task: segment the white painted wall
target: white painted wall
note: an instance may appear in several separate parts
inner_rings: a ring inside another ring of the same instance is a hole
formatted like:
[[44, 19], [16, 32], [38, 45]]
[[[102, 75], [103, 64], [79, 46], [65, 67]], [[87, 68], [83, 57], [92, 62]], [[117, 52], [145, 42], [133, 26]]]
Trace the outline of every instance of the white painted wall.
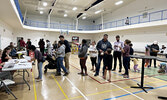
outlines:
[[3, 49], [9, 45], [11, 41], [12, 43], [13, 40], [13, 29], [8, 25], [4, 22], [0, 20], [0, 31], [1, 39], [0, 48]]
[[[167, 9], [166, 3], [167, 5], [167, 0], [135, 0], [135, 1], [115, 11], [111, 13], [111, 12], [105, 15], [104, 16], [104, 23], [118, 20], [123, 19], [127, 17], [131, 17], [133, 16], [140, 15], [145, 12], [139, 12], [142, 11], [145, 9], [146, 6], [148, 9], [153, 8], [153, 10], [149, 10], [148, 12], [152, 12], [162, 10]], [[101, 18], [99, 18], [95, 20], [96, 24], [101, 24]]]
[[[15, 42], [17, 41], [17, 37], [24, 37], [24, 39], [26, 42], [28, 38], [30, 38], [32, 42], [33, 45], [38, 46], [38, 43], [41, 38], [44, 38], [46, 41], [47, 39], [51, 41], [52, 44], [56, 39], [58, 42], [60, 33], [56, 32], [50, 32], [36, 31], [21, 29], [23, 30], [17, 29], [19, 30], [14, 30], [14, 42]], [[93, 35], [89, 34], [82, 34], [70, 33], [69, 35], [65, 35], [65, 39], [69, 41], [70, 43], [72, 40], [72, 36], [78, 36], [80, 37], [79, 40], [81, 44], [82, 39], [91, 39], [92, 41]]]

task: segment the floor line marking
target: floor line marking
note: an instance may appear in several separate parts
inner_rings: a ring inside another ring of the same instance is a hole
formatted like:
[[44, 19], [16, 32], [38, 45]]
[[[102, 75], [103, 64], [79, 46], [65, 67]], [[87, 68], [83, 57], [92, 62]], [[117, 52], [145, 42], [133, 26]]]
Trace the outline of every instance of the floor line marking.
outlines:
[[[130, 93], [128, 94], [126, 94], [114, 97], [106, 99], [103, 100], [110, 100], [120, 98], [125, 96], [132, 95]], [[147, 89], [145, 90], [149, 91], [161, 88], [166, 87], [167, 87], [167, 85], [163, 85], [163, 86], [156, 87], [152, 89]], [[142, 89], [141, 91], [133, 92], [133, 94], [136, 94], [144, 92]]]
[[61, 91], [67, 100], [68, 98], [69, 100], [68, 96], [67, 96], [62, 88], [59, 83], [54, 76], [53, 74], [52, 76], [53, 78]]
[[34, 76], [34, 73], [32, 71], [33, 83], [34, 95], [35, 100], [37, 100], [37, 97], [36, 88]]
[[77, 87], [66, 77], [65, 77], [71, 84], [79, 93], [83, 96], [85, 100], [89, 100], [88, 99]]
[[[86, 96], [91, 96], [101, 94], [110, 92], [122, 90], [119, 88], [115, 88], [117, 89], [108, 90], [100, 92], [93, 93], [89, 94], [86, 94]], [[162, 81], [153, 81], [155, 82], [149, 82], [145, 84], [158, 83]], [[82, 98], [82, 96], [79, 96], [70, 98], [68, 99], [73, 99]], [[129, 89], [131, 87], [127, 86], [122, 88], [126, 89]], [[163, 80], [162, 82], [164, 82]], [[166, 81], [165, 83], [167, 83]], [[67, 100], [66, 98], [65, 100]]]

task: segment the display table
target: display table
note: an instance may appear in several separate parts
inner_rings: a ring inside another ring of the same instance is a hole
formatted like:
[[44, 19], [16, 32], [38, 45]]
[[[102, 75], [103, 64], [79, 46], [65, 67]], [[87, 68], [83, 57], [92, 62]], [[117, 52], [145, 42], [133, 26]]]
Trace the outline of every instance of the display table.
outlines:
[[12, 71], [19, 70], [23, 70], [23, 80], [26, 85], [27, 83], [27, 85], [29, 88], [30, 91], [30, 85], [29, 84], [25, 78], [25, 72], [28, 72], [27, 69], [32, 69], [32, 63], [27, 61], [26, 59], [13, 59], [11, 60], [10, 61], [5, 63], [4, 68], [3, 66], [2, 71]]

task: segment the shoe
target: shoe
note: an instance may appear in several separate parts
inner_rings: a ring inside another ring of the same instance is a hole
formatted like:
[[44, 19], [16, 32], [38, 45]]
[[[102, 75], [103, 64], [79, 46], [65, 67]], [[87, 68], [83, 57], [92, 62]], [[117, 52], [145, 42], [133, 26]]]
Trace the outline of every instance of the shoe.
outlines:
[[122, 74], [123, 76], [127, 74]]
[[154, 68], [157, 68], [155, 65]]
[[96, 74], [93, 76], [98, 76], [98, 74]]
[[119, 70], [119, 73], [121, 73], [121, 70]]
[[56, 76], [61, 76], [61, 73], [57, 73], [57, 74], [54, 75]]
[[88, 76], [88, 74], [82, 74], [82, 76]]
[[81, 72], [77, 74], [81, 75], [84, 73]]
[[38, 82], [42, 81], [42, 79], [37, 79], [36, 82]]
[[111, 70], [114, 71], [115, 71], [115, 69]]
[[67, 76], [69, 73], [66, 72], [63, 76]]
[[108, 80], [106, 81], [111, 82], [111, 80]]
[[123, 75], [123, 78], [129, 78], [129, 76], [127, 75]]
[[38, 77], [34, 79], [39, 79], [39, 77]]

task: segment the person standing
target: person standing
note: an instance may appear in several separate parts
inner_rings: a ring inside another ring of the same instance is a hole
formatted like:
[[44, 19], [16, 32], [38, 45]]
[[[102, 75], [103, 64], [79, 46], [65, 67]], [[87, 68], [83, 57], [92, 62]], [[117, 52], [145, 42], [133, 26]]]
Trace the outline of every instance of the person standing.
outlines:
[[47, 52], [48, 54], [52, 54], [52, 50], [50, 41], [48, 40], [46, 40], [47, 44]]
[[65, 62], [65, 66], [69, 73], [69, 59], [71, 51], [71, 49], [68, 41], [64, 39], [64, 36], [62, 35], [59, 36], [60, 41], [62, 41], [66, 47], [65, 50], [65, 55], [64, 60]]
[[63, 64], [63, 60], [65, 56], [65, 48], [66, 48], [63, 42], [61, 41], [59, 41], [58, 46], [57, 53], [56, 51], [57, 57], [57, 72], [56, 76], [60, 76], [61, 74], [61, 68], [62, 68], [65, 74], [62, 76], [67, 76], [68, 74], [67, 70], [64, 66]]
[[124, 43], [124, 47], [122, 48], [120, 45], [119, 47], [121, 50], [123, 54], [123, 65], [125, 69], [125, 73], [123, 75], [124, 78], [129, 78], [129, 73], [128, 68], [129, 66], [128, 65], [130, 61], [129, 52], [130, 54], [130, 46], [128, 45], [132, 42], [130, 40], [126, 39]]
[[114, 42], [114, 54], [113, 52], [114, 60], [114, 69], [111, 71], [115, 71], [116, 70], [117, 62], [117, 58], [119, 61], [119, 72], [121, 72], [122, 68], [122, 63], [121, 58], [122, 54], [120, 48], [118, 47], [122, 47], [122, 49], [124, 45], [123, 42], [120, 41], [120, 37], [118, 34], [116, 37], [116, 42]]
[[96, 62], [98, 54], [97, 55], [96, 42], [94, 41], [93, 41], [91, 46], [90, 44], [89, 51], [90, 57], [92, 65], [92, 67], [91, 71], [95, 72], [94, 67], [96, 68], [96, 64], [98, 64]]
[[[158, 43], [159, 42], [155, 41], [154, 42], [150, 47], [150, 56], [155, 56], [156, 58], [159, 51], [159, 48]], [[156, 68], [156, 59], [154, 59], [154, 68]], [[150, 61], [150, 68], [152, 63], [152, 58]]]
[[38, 43], [40, 50], [40, 51], [44, 57], [44, 55], [45, 43], [43, 39], [40, 39], [40, 41]]
[[43, 62], [43, 58], [42, 54], [39, 50], [38, 51], [34, 45], [31, 45], [30, 49], [29, 47], [30, 52], [34, 52], [35, 56], [36, 57], [30, 60], [33, 61], [37, 60], [38, 72], [38, 77], [36, 79], [37, 83], [38, 82], [42, 81], [42, 70]]
[[30, 39], [28, 39], [26, 45], [27, 51], [27, 55], [29, 55], [29, 48], [31, 47], [31, 43]]
[[[103, 63], [104, 64], [105, 61], [104, 62], [104, 57], [107, 53], [107, 48], [111, 48], [112, 50], [112, 45], [111, 44], [108, 40], [108, 35], [106, 34], [104, 34], [103, 39], [99, 41], [96, 47], [98, 51], [98, 62], [96, 68], [96, 72], [94, 76], [98, 76], [99, 74], [101, 62], [103, 59]], [[103, 77], [104, 75], [105, 68], [104, 65], [103, 65]]]
[[26, 45], [23, 38], [21, 38], [20, 43], [20, 49], [23, 50], [24, 50]]
[[57, 41], [54, 41], [53, 45], [53, 49], [56, 50], [57, 50], [58, 46]]
[[[81, 72], [77, 74], [81, 74], [83, 76], [87, 76], [88, 74], [87, 73], [87, 69], [86, 65], [87, 55], [88, 47], [86, 43], [88, 42], [84, 39], [82, 41], [82, 46], [78, 53], [78, 56], [80, 59]], [[82, 71], [85, 70], [85, 73]]]

